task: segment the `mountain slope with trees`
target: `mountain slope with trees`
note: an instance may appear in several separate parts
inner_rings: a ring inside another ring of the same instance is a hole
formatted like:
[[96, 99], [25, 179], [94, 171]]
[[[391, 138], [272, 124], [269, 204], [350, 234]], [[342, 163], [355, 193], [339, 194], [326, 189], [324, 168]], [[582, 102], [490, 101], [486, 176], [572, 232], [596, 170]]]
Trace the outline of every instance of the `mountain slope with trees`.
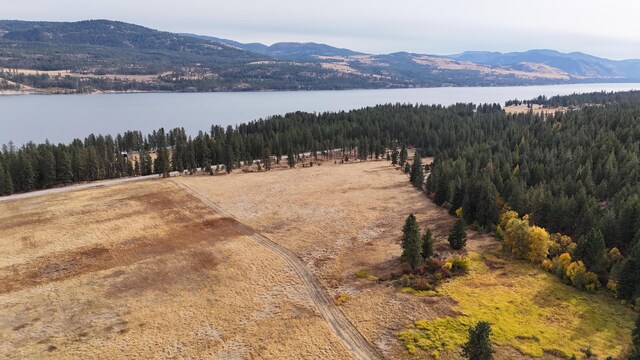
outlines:
[[36, 22], [5, 20], [0, 22], [0, 90], [23, 90], [62, 93], [79, 93], [99, 91], [218, 91], [297, 90], [322, 90], [368, 88], [403, 88], [416, 87], [521, 85], [611, 81], [622, 82], [640, 80], [640, 62], [635, 60], [613, 61], [578, 53], [564, 54], [547, 51], [505, 54], [487, 53], [468, 53], [452, 56], [427, 55], [402, 52], [378, 55], [366, 54], [316, 43], [277, 43], [269, 46], [257, 43], [243, 44], [237, 41], [197, 35], [168, 33], [118, 21], [94, 20], [75, 22]]

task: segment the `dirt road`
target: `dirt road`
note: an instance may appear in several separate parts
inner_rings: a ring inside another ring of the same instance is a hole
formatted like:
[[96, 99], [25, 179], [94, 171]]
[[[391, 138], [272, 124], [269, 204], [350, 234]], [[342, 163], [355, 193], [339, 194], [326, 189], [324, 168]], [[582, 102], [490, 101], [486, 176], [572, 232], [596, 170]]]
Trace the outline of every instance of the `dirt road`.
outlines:
[[156, 174], [154, 175], [131, 177], [109, 180], [92, 182], [81, 184], [76, 184], [58, 188], [34, 191], [6, 196], [0, 196], [0, 202], [34, 197], [70, 191], [86, 189], [98, 187], [109, 186], [130, 182], [150, 179], [160, 177]]
[[[318, 309], [321, 315], [335, 334], [343, 343], [355, 359], [380, 359], [381, 355], [364, 337], [357, 329], [334, 304], [333, 301], [326, 292], [318, 279], [306, 268], [304, 264], [295, 254], [260, 234], [247, 225], [239, 222], [249, 235], [257, 242], [273, 251], [282, 257], [294, 270], [303, 282], [312, 300]], [[198, 199], [205, 205], [214, 211], [222, 215], [231, 218], [235, 217], [230, 214], [214, 203], [185, 184], [175, 181], [175, 184]]]

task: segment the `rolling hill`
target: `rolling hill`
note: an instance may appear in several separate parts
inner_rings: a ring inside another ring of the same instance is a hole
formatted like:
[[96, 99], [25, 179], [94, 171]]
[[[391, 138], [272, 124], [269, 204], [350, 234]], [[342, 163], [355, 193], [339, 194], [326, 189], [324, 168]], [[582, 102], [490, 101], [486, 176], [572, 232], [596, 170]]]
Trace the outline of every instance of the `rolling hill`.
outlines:
[[94, 20], [75, 22], [38, 22], [3, 20], [0, 26], [0, 90], [20, 90], [68, 93], [103, 91], [247, 91], [270, 90], [323, 90], [365, 88], [392, 88], [458, 86], [494, 86], [548, 84], [584, 82], [628, 82], [640, 80], [640, 60], [615, 61], [578, 53], [566, 54], [550, 50], [534, 50], [518, 53], [470, 52], [447, 56], [418, 54], [405, 52], [373, 55], [312, 42], [304, 43], [281, 42], [270, 45], [255, 43], [246, 44], [231, 40], [199, 35], [170, 33], [116, 21]]
[[514, 52], [508, 53], [473, 51], [447, 56], [452, 59], [462, 61], [467, 61], [494, 67], [509, 67], [521, 69], [529, 64], [543, 64], [563, 71], [575, 78], [614, 78], [634, 80], [640, 79], [640, 60], [628, 60], [618, 61], [601, 58], [579, 52], [563, 53], [552, 50], [530, 50], [525, 52]]

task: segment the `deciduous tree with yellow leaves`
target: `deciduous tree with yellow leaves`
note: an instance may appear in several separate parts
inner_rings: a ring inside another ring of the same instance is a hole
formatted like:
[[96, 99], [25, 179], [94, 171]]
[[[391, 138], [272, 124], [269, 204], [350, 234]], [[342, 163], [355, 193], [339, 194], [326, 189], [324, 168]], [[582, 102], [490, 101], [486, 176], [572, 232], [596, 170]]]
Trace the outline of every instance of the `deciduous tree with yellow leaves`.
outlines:
[[504, 223], [504, 236], [505, 248], [516, 256], [530, 261], [536, 263], [540, 263], [547, 258], [550, 242], [550, 238], [548, 232], [543, 228], [536, 226], [531, 226], [526, 214], [521, 220], [514, 211], [507, 211], [501, 217], [501, 227]]

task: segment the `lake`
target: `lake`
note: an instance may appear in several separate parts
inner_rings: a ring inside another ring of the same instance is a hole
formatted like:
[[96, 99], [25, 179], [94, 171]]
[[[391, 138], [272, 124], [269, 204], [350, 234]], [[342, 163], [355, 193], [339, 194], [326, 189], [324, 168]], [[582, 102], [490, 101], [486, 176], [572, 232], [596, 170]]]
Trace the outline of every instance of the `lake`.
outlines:
[[294, 111], [318, 112], [347, 110], [387, 103], [415, 103], [448, 105], [459, 102], [488, 103], [502, 103], [511, 99], [529, 99], [542, 95], [548, 96], [599, 91], [617, 91], [640, 89], [640, 83], [627, 84], [581, 84], [542, 86], [436, 88], [378, 90], [314, 91], [300, 92], [245, 92], [223, 93], [150, 93], [67, 95], [30, 95], [0, 96], [0, 145], [12, 141], [18, 146], [29, 141], [43, 142], [47, 139], [53, 143], [68, 142], [75, 138], [83, 138], [91, 133], [116, 135], [126, 130], [140, 130], [145, 134], [161, 127], [165, 128], [184, 127], [188, 134], [196, 135], [198, 130], [208, 131], [212, 124], [227, 126]]

